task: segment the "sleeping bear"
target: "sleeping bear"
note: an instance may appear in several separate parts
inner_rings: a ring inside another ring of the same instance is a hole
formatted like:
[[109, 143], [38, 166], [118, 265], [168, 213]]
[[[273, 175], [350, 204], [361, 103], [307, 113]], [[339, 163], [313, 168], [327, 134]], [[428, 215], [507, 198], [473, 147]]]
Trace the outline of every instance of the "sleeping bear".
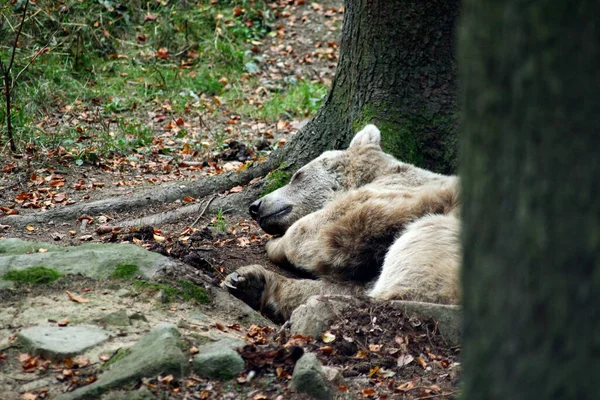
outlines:
[[254, 308], [277, 318], [288, 319], [294, 309], [314, 295], [327, 294], [366, 295], [377, 301], [396, 299], [451, 304], [458, 303], [460, 298], [459, 274], [460, 260], [459, 182], [457, 177], [437, 174], [400, 161], [382, 151], [380, 131], [372, 124], [357, 133], [346, 150], [326, 152], [297, 171], [287, 185], [250, 204], [249, 212], [264, 231], [275, 236], [266, 244], [267, 256], [276, 264], [293, 268], [311, 278], [291, 279], [270, 271], [259, 265], [244, 266], [227, 276], [221, 285]]

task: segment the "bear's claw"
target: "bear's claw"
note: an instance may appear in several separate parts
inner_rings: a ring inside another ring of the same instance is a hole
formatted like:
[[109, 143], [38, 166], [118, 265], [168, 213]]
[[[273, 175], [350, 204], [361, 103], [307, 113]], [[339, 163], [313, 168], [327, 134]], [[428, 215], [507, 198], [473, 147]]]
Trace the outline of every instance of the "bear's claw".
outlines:
[[263, 295], [266, 284], [266, 279], [265, 275], [266, 271], [262, 266], [256, 265], [251, 265], [240, 268], [236, 271], [228, 275], [221, 284], [221, 287], [226, 289], [233, 295], [246, 303], [256, 310], [260, 310], [263, 305]]

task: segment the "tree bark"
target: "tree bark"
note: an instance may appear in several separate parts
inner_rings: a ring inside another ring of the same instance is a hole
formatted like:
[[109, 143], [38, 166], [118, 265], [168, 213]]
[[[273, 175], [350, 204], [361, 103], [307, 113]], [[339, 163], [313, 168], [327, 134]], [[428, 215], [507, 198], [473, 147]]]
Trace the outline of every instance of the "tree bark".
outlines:
[[464, 224], [464, 306], [463, 399], [597, 399], [596, 379], [600, 368], [600, 225], [600, 159], [597, 154], [600, 128], [600, 46], [599, 1], [537, 1], [503, 2], [483, 0], [465, 0], [460, 33], [460, 71], [464, 112], [461, 168]]
[[376, 123], [382, 132], [383, 148], [403, 161], [440, 172], [448, 173], [455, 170], [456, 132], [456, 70], [454, 58], [454, 31], [459, 10], [459, 0], [435, 0], [427, 1], [347, 0], [346, 4], [339, 61], [331, 90], [318, 113], [284, 152], [282, 159], [300, 166], [316, 157], [325, 150], [344, 148], [350, 141], [354, 133], [368, 123]]

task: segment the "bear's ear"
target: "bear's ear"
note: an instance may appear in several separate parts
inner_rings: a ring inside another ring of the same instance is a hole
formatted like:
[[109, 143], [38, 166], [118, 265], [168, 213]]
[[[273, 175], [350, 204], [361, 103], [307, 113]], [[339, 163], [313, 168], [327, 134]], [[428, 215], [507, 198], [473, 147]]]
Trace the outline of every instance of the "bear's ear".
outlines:
[[363, 128], [360, 132], [358, 132], [352, 140], [349, 147], [365, 145], [371, 144], [380, 145], [381, 139], [380, 131], [375, 125], [369, 124]]

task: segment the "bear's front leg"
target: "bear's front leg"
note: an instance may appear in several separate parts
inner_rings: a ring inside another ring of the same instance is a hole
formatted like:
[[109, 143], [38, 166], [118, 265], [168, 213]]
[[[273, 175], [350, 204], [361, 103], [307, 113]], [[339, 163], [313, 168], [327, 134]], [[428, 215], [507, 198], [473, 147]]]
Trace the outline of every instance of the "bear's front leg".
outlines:
[[268, 258], [274, 263], [281, 265], [287, 263], [287, 259], [285, 251], [285, 244], [284, 237], [274, 238], [267, 242], [265, 246]]
[[323, 282], [305, 279], [289, 279], [270, 271], [259, 265], [251, 265], [240, 268], [226, 277], [221, 286], [253, 308], [262, 312], [275, 319], [288, 319], [295, 308], [301, 305], [311, 296], [322, 293]]

